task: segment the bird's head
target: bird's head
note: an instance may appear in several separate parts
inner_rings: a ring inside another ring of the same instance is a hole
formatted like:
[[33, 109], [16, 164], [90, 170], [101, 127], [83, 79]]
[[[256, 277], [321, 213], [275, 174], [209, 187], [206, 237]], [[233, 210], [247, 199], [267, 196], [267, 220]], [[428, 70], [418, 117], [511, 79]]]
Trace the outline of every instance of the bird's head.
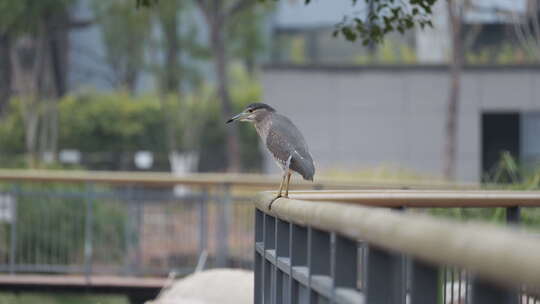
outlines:
[[225, 123], [229, 123], [235, 121], [244, 121], [253, 122], [261, 120], [262, 118], [271, 113], [276, 111], [270, 106], [266, 104], [262, 103], [252, 103], [245, 108], [242, 112], [234, 116]]

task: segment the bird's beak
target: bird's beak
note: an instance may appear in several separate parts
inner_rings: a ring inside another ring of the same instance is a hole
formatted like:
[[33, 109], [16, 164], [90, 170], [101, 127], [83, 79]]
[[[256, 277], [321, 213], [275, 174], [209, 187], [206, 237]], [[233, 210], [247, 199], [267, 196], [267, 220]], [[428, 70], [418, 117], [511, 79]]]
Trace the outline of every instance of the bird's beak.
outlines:
[[249, 114], [250, 113], [243, 112], [241, 113], [240, 113], [236, 115], [229, 119], [226, 123], [230, 123], [234, 121], [239, 120], [248, 116]]

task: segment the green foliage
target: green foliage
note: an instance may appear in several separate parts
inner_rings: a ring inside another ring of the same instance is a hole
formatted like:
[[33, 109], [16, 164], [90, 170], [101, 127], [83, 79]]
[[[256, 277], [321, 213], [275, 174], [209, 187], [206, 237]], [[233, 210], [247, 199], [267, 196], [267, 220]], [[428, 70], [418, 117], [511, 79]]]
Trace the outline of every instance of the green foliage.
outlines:
[[[84, 153], [107, 152], [119, 153], [143, 150], [151, 151], [158, 155], [167, 155], [169, 151], [166, 144], [164, 112], [172, 116], [179, 151], [198, 151], [202, 153], [200, 162], [208, 161], [208, 164], [201, 164], [202, 170], [222, 170], [225, 147], [224, 139], [226, 126], [222, 120], [220, 109], [212, 88], [204, 86], [192, 93], [180, 96], [172, 94], [161, 97], [152, 94], [137, 96], [133, 96], [124, 91], [109, 93], [103, 93], [88, 91], [66, 96], [57, 102], [59, 117], [59, 149], [77, 149]], [[24, 167], [24, 134], [22, 126], [21, 105], [17, 99], [13, 99], [5, 116], [0, 122], [0, 165], [6, 167]], [[235, 109], [239, 111], [247, 104], [260, 100], [261, 90], [259, 85], [240, 65], [232, 66], [231, 95]], [[257, 136], [252, 127], [245, 124], [240, 124], [240, 140], [242, 147], [243, 168], [250, 171], [260, 170], [261, 154], [257, 146]], [[13, 155], [18, 155], [15, 162]]]
[[[99, 200], [91, 197], [89, 191], [98, 191], [103, 194], [111, 191], [106, 188], [92, 189], [79, 185], [53, 184], [44, 185], [28, 184], [15, 187], [4, 185], [3, 189], [11, 189], [11, 193], [20, 193], [17, 197], [17, 240], [16, 244], [17, 256], [16, 264], [35, 264], [60, 265], [82, 264], [84, 260], [84, 249], [86, 210], [89, 203], [92, 207], [92, 219], [93, 257], [95, 262], [103, 261], [120, 263], [124, 261], [126, 244], [123, 242], [128, 215], [125, 204], [115, 204], [114, 200], [101, 196]], [[0, 229], [5, 235], [0, 238], [6, 240], [10, 225], [0, 223]], [[41, 231], [37, 236], [36, 230]]]
[[137, 8], [142, 7], [149, 7], [158, 3], [160, 2], [157, 0], [136, 0], [136, 6]]
[[293, 37], [290, 41], [290, 61], [293, 63], [298, 64], [302, 64], [306, 62], [306, 42], [304, 37], [300, 37], [296, 36], [298, 37]]
[[114, 81], [116, 86], [121, 85], [132, 86], [136, 79], [136, 74], [145, 66], [145, 48], [149, 39], [151, 31], [150, 12], [146, 11], [138, 11], [133, 9], [131, 0], [119, 0], [115, 1], [94, 1], [92, 2], [97, 22], [101, 25], [103, 42], [106, 49], [106, 59], [112, 70], [117, 75]]
[[397, 43], [395, 40], [387, 39], [382, 43], [378, 46], [373, 54], [364, 54], [356, 56], [354, 60], [356, 64], [375, 64], [373, 63], [382, 64], [413, 64], [417, 62], [416, 54], [413, 48], [404, 43]]
[[84, 152], [109, 151], [131, 151], [137, 149], [141, 149], [159, 152], [165, 151], [162, 135], [161, 111], [159, 101], [151, 96], [133, 97], [124, 92], [114, 93], [106, 93], [89, 92], [78, 95], [67, 96], [59, 102], [60, 128], [60, 139], [59, 144], [60, 148], [73, 149], [79, 149]]
[[37, 303], [44, 304], [71, 304], [75, 303], [82, 304], [128, 304], [129, 302], [125, 296], [117, 295], [92, 295], [70, 294], [44, 293], [16, 293], [0, 292], [0, 304], [33, 304]]
[[536, 62], [534, 56], [528, 54], [518, 45], [507, 42], [497, 46], [484, 47], [484, 48], [477, 50], [469, 50], [465, 52], [465, 59], [467, 64], [479, 65], [486, 64], [499, 64], [503, 65], [508, 64], [527, 64]]
[[264, 23], [262, 22], [269, 13], [273, 11], [275, 7], [270, 1], [269, 3], [261, 3], [255, 6], [251, 9], [248, 9], [241, 12], [230, 21], [227, 27], [227, 33], [229, 44], [230, 54], [237, 58], [239, 58], [249, 62], [254, 62], [257, 56], [265, 51], [267, 46], [266, 41], [264, 41], [265, 34], [264, 31]]
[[[532, 170], [527, 170], [516, 161], [508, 151], [502, 151], [500, 160], [490, 172], [486, 172], [484, 178], [486, 182], [483, 187], [489, 190], [540, 190], [540, 168], [536, 168]], [[506, 222], [506, 214], [504, 208], [436, 208], [429, 211], [433, 214], [463, 220], [486, 220], [494, 223], [498, 223], [502, 224]], [[540, 228], [540, 212], [539, 208], [521, 208], [521, 222], [529, 227]]]
[[73, 0], [42, 0], [38, 1], [30, 0], [22, 0], [12, 1], [4, 0], [0, 2], [0, 34], [4, 33], [17, 34], [31, 33], [36, 31], [38, 27], [42, 26], [41, 22], [44, 16], [49, 16], [57, 12], [66, 8], [74, 2]]
[[[342, 36], [351, 41], [361, 40], [364, 46], [372, 42], [380, 43], [388, 33], [397, 32], [402, 34], [411, 29], [416, 25], [421, 27], [422, 29], [427, 26], [432, 27], [431, 15], [433, 6], [437, 0], [410, 0], [405, 3], [401, 1], [389, 0], [365, 0], [366, 5], [371, 6], [371, 9], [364, 20], [357, 17], [344, 16], [343, 21], [337, 25], [333, 35], [336, 36]], [[357, 4], [358, 0], [351, 0], [353, 4]], [[305, 0], [307, 5], [311, 0]]]
[[[432, 8], [437, 0], [409, 0], [405, 1], [387, 0], [365, 0], [366, 4], [371, 5], [373, 9], [368, 14], [366, 20], [355, 17], [345, 16], [342, 22], [337, 25], [333, 35], [337, 36], [341, 35], [350, 41], [354, 41], [358, 39], [362, 40], [363, 44], [367, 45], [371, 42], [381, 42], [386, 34], [397, 31], [402, 34], [406, 31], [412, 29], [415, 25], [424, 28], [433, 26], [431, 20]], [[136, 0], [137, 7], [144, 6], [148, 7], [158, 2], [158, 0]], [[307, 6], [312, 0], [304, 0]], [[351, 0], [354, 6], [359, 0]]]
[[200, 60], [206, 60], [210, 58], [209, 51], [206, 45], [200, 42], [200, 32], [197, 25], [197, 20], [193, 13], [194, 6], [192, 2], [180, 0], [172, 0], [166, 1], [156, 2], [155, 7], [151, 10], [152, 16], [160, 31], [160, 35], [153, 36], [150, 42], [149, 49], [149, 53], [163, 53], [163, 58], [153, 60], [149, 60], [149, 69], [158, 79], [160, 88], [163, 92], [170, 93], [182, 92], [199, 86], [203, 83], [203, 78], [199, 70]]

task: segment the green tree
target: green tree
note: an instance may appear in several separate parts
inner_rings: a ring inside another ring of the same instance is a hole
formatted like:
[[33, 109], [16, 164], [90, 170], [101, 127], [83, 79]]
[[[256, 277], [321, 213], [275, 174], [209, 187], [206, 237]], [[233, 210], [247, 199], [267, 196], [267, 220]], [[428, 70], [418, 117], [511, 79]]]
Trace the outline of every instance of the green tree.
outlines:
[[58, 118], [55, 100], [67, 92], [67, 74], [69, 42], [69, 31], [73, 28], [85, 23], [78, 20], [73, 20], [69, 13], [73, 0], [46, 0], [37, 2], [28, 0], [0, 2], [0, 83], [0, 111], [5, 108], [10, 96], [14, 92], [21, 101], [25, 132], [26, 150], [30, 157], [31, 163], [35, 163], [39, 155], [55, 155], [58, 138]]
[[[161, 54], [160, 59], [152, 64], [152, 69], [158, 80], [162, 112], [165, 125], [165, 135], [167, 139], [168, 152], [172, 155], [182, 149], [189, 150], [196, 150], [196, 143], [191, 141], [179, 143], [177, 138], [197, 138], [186, 133], [193, 133], [197, 136], [201, 121], [189, 111], [189, 107], [185, 107], [179, 103], [188, 99], [184, 97], [187, 91], [196, 89], [201, 84], [201, 77], [198, 67], [193, 62], [203, 58], [207, 58], [207, 49], [197, 41], [197, 30], [193, 16], [194, 3], [178, 0], [172, 0], [158, 3], [153, 15], [160, 33], [158, 41], [152, 44], [154, 46], [153, 51]], [[185, 134], [178, 134], [177, 122], [179, 119], [190, 124], [192, 128], [183, 129]]]
[[152, 29], [151, 24], [150, 12], [146, 11], [138, 11], [134, 9], [131, 0], [119, 0], [115, 1], [93, 1], [93, 7], [97, 21], [100, 26], [102, 33], [103, 41], [106, 51], [106, 61], [114, 75], [113, 86], [117, 88], [125, 88], [131, 92], [135, 92], [140, 72], [142, 71], [146, 64], [145, 53]]
[[[228, 36], [227, 31], [232, 25], [235, 19], [239, 17], [243, 14], [253, 10], [257, 1], [253, 0], [218, 0], [214, 1], [206, 0], [195, 0], [204, 18], [208, 31], [208, 40], [213, 59], [215, 78], [217, 82], [217, 93], [221, 106], [221, 119], [224, 121], [233, 114], [233, 109], [229, 89], [229, 81], [228, 68], [231, 56], [230, 52], [231, 42]], [[240, 164], [240, 146], [237, 125], [232, 125], [226, 129], [226, 150], [228, 171], [239, 171], [241, 167]]]
[[228, 47], [231, 57], [240, 59], [245, 66], [249, 74], [253, 76], [257, 59], [265, 51], [268, 46], [264, 38], [264, 19], [275, 9], [273, 4], [257, 5], [250, 9], [243, 11], [228, 24], [227, 31], [227, 35]]

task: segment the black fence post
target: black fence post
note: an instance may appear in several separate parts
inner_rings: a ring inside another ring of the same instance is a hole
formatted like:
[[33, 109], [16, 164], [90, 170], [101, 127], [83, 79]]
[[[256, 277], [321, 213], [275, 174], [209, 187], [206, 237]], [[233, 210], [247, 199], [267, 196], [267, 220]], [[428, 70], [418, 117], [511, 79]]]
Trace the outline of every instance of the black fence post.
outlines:
[[336, 294], [337, 289], [344, 288], [357, 289], [358, 269], [358, 246], [356, 241], [342, 237], [338, 235], [335, 235], [333, 244], [333, 249], [331, 252], [331, 273], [333, 286], [332, 289], [332, 302], [336, 302], [337, 295]]
[[411, 293], [410, 304], [432, 304], [437, 303], [438, 299], [439, 281], [439, 271], [437, 266], [432, 265], [416, 260], [411, 260]]
[[[310, 227], [308, 230], [308, 257], [309, 279], [308, 283], [309, 289], [309, 303], [317, 303], [324, 302], [318, 298], [323, 296], [319, 293], [314, 292], [313, 287], [316, 283], [316, 279], [323, 277], [330, 278], [330, 268], [331, 254], [330, 250], [331, 246], [330, 241], [330, 233]], [[330, 291], [327, 298], [331, 298], [331, 292]]]
[[275, 266], [270, 262], [266, 256], [269, 250], [275, 250], [275, 227], [276, 219], [272, 216], [265, 214], [264, 219], [264, 223], [263, 258], [263, 298], [265, 304], [273, 303], [273, 297], [275, 293]]
[[201, 199], [198, 205], [199, 217], [199, 257], [203, 256], [207, 250], [208, 242], [208, 189], [204, 187], [201, 191]]
[[[275, 234], [276, 242], [276, 256], [275, 265], [280, 265], [280, 260], [284, 260], [285, 263], [290, 263], [290, 239], [290, 225], [289, 223], [279, 219], [276, 219], [276, 236]], [[289, 284], [290, 280], [292, 280], [290, 273], [287, 277], [284, 272], [278, 267], [276, 267], [276, 278], [275, 283], [276, 287], [275, 302], [277, 304], [287, 304], [290, 297]]]
[[367, 271], [366, 294], [366, 303], [387, 304], [400, 304], [405, 303], [405, 291], [403, 279], [403, 259], [402, 255], [384, 250], [379, 248], [370, 246], [368, 247], [366, 271]]
[[218, 225], [216, 226], [217, 246], [216, 259], [216, 263], [218, 267], [226, 267], [229, 261], [229, 230], [231, 218], [231, 206], [232, 202], [231, 200], [230, 185], [225, 183], [222, 188], [222, 196], [218, 199], [217, 203], [218, 215]]
[[93, 204], [94, 202], [93, 184], [87, 182], [86, 186], [85, 199], [86, 206], [85, 229], [84, 255], [84, 269], [86, 280], [89, 281], [92, 273], [93, 255], [93, 224], [94, 226], [93, 211], [94, 207]]
[[14, 274], [16, 270], [16, 258], [17, 254], [18, 232], [17, 226], [18, 224], [18, 207], [21, 189], [20, 191], [20, 185], [16, 184], [14, 187], [13, 196], [12, 214], [11, 223], [10, 240], [9, 263], [9, 270], [10, 274]]
[[514, 290], [501, 287], [486, 281], [475, 278], [472, 284], [472, 304], [517, 304], [520, 302], [518, 293]]
[[261, 253], [257, 251], [258, 246], [263, 244], [264, 236], [263, 237], [264, 229], [264, 213], [256, 208], [255, 211], [255, 248], [254, 252], [255, 258], [254, 288], [254, 304], [262, 304], [263, 302], [262, 294], [263, 274], [263, 269], [264, 253], [265, 252]]
[[290, 232], [291, 235], [289, 249], [290, 247], [290, 259], [291, 257], [290, 269], [291, 279], [289, 285], [290, 296], [289, 303], [306, 303], [309, 298], [309, 295], [306, 288], [301, 285], [294, 277], [294, 273], [301, 267], [305, 268], [308, 272], [307, 265], [307, 236], [307, 228], [291, 223]]

